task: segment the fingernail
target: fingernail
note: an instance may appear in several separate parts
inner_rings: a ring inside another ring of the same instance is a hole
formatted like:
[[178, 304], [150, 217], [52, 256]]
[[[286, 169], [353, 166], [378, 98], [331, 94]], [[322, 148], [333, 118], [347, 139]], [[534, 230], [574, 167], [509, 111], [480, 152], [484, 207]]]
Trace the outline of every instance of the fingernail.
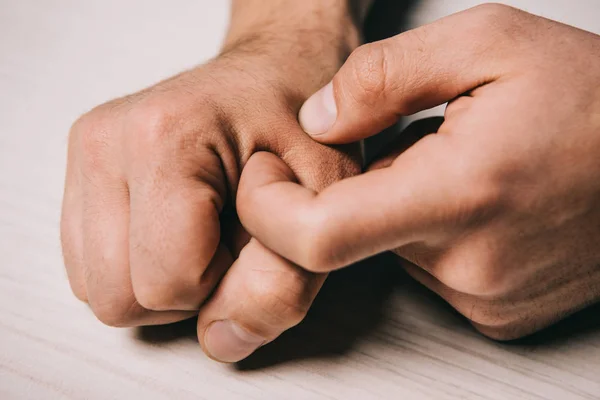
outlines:
[[214, 321], [208, 328], [205, 335], [205, 343], [206, 349], [211, 357], [219, 361], [230, 363], [239, 361], [245, 358], [251, 354], [266, 341], [265, 339], [247, 331], [234, 322], [229, 320]]
[[337, 117], [337, 108], [334, 97], [332, 81], [310, 97], [302, 106], [299, 113], [299, 121], [301, 126], [306, 133], [314, 136], [323, 134], [329, 130], [333, 125]]

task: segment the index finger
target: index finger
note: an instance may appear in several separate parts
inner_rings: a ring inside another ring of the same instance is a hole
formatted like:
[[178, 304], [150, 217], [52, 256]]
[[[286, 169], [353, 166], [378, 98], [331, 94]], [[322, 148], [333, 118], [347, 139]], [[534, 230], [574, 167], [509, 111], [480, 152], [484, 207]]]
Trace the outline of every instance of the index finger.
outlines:
[[419, 241], [432, 242], [445, 239], [450, 233], [447, 222], [455, 218], [457, 209], [463, 208], [463, 191], [455, 182], [466, 183], [458, 178], [462, 168], [453, 168], [449, 158], [452, 151], [449, 138], [435, 135], [423, 139], [405, 152], [389, 167], [373, 171], [337, 182], [319, 193], [307, 189], [296, 183], [292, 172], [280, 159], [269, 153], [256, 153], [250, 158], [242, 173], [237, 200], [237, 207], [241, 222], [251, 235], [273, 251], [311, 271], [320, 272], [336, 269], [381, 252]]

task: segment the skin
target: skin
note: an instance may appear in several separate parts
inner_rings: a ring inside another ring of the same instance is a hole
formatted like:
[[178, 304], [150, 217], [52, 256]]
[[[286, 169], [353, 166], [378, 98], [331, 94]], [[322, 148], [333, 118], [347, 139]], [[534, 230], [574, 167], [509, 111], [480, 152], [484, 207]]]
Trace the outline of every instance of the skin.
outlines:
[[262, 152], [252, 156], [243, 171], [237, 199], [238, 212], [243, 225], [257, 240], [286, 259], [318, 274], [333, 270], [388, 249], [409, 261], [404, 265], [410, 274], [450, 303], [483, 334], [495, 339], [514, 339], [536, 331], [600, 299], [600, 36], [504, 6], [484, 5], [444, 18], [434, 23], [355, 50], [331, 82], [313, 96], [301, 107], [300, 123], [320, 143], [341, 144], [372, 136], [399, 118], [449, 101], [442, 126], [411, 145], [403, 143], [372, 165], [368, 172], [333, 184], [319, 193], [302, 186], [293, 170], [276, 155]]
[[251, 238], [236, 219], [235, 203], [240, 173], [250, 156], [258, 150], [270, 151], [286, 162], [302, 184], [318, 192], [335, 181], [360, 173], [360, 159], [357, 145], [329, 147], [312, 140], [300, 127], [296, 116], [302, 103], [333, 76], [349, 53], [360, 43], [358, 26], [368, 1], [307, 0], [300, 3], [281, 0], [239, 0], [233, 2], [230, 29], [220, 55], [206, 64], [182, 73], [142, 91], [99, 106], [80, 118], [70, 131], [67, 172], [61, 224], [61, 236], [65, 263], [72, 290], [80, 300], [87, 302], [100, 321], [111, 326], [163, 324], [198, 316], [198, 339], [207, 355], [224, 362], [239, 361], [301, 320], [324, 281], [326, 273], [314, 273], [292, 265]]

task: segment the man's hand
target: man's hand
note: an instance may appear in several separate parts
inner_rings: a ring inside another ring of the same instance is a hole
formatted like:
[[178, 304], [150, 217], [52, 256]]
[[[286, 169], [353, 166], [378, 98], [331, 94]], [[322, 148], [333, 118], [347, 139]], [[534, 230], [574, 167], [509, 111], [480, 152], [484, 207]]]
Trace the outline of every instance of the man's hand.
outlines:
[[575, 311], [600, 299], [600, 36], [503, 6], [485, 5], [454, 15], [432, 24], [356, 50], [330, 84], [309, 99], [300, 112], [300, 124], [321, 143], [347, 143], [375, 134], [395, 121], [398, 115], [407, 115], [449, 101], [443, 123], [436, 134], [426, 136], [404, 152], [397, 151], [376, 163], [370, 172], [334, 184], [319, 194], [294, 183], [295, 173], [272, 154], [258, 153], [251, 157], [241, 177], [237, 209], [244, 227], [265, 246], [313, 272], [326, 272], [389, 249], [412, 262], [406, 269], [418, 280], [443, 297], [484, 334], [497, 339], [511, 339], [534, 332]]
[[89, 303], [96, 316], [107, 325], [122, 326], [170, 323], [199, 314], [198, 329], [199, 342], [211, 357], [224, 361], [237, 361], [301, 320], [325, 278], [325, 274], [310, 273], [286, 262], [250, 238], [237, 221], [234, 206], [240, 172], [250, 155], [257, 150], [270, 151], [285, 160], [303, 185], [319, 191], [333, 182], [360, 172], [359, 155], [313, 142], [299, 127], [296, 114], [305, 99], [333, 76], [351, 50], [358, 44], [358, 31], [352, 22], [349, 7], [338, 1], [308, 1], [301, 4], [280, 1], [246, 0], [234, 2], [231, 28], [222, 54], [210, 63], [181, 74], [138, 93], [99, 106], [76, 122], [70, 135], [68, 167], [61, 228], [65, 261], [71, 286], [77, 297]]

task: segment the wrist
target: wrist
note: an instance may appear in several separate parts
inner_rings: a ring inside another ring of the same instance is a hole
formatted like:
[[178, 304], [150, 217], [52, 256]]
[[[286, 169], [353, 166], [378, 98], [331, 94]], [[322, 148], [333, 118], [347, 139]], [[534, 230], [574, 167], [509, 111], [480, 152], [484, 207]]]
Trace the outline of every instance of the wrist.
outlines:
[[362, 41], [362, 33], [361, 29], [364, 9], [357, 10], [357, 2], [365, 6], [370, 0], [307, 0], [300, 2], [295, 2], [276, 0], [234, 0], [230, 27], [219, 57], [236, 57], [243, 54], [245, 58], [265, 67], [273, 74], [273, 79], [290, 84], [304, 100], [331, 79], [348, 56]]
[[362, 26], [365, 17], [366, 11], [372, 0], [306, 0], [300, 1], [278, 0], [232, 0], [230, 24], [224, 44], [224, 48], [228, 48], [249, 38], [259, 38], [263, 35], [270, 39], [273, 35], [296, 36], [296, 40], [302, 40], [303, 36], [307, 35], [306, 42], [314, 35], [329, 37], [329, 42], [338, 47], [354, 48], [361, 42]]

